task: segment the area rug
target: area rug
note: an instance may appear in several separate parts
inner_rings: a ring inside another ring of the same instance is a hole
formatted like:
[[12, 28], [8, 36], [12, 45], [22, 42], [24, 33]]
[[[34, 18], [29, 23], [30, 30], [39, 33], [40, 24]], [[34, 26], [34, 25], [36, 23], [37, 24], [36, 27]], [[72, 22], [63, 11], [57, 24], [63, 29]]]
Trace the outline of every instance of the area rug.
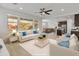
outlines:
[[6, 46], [10, 54], [10, 56], [31, 56], [31, 54], [20, 46], [19, 43], [8, 43], [10, 44], [6, 44]]
[[30, 41], [18, 44], [27, 51], [33, 56], [49, 56], [49, 44], [42, 48], [39, 47], [35, 45], [35, 41], [33, 40]]

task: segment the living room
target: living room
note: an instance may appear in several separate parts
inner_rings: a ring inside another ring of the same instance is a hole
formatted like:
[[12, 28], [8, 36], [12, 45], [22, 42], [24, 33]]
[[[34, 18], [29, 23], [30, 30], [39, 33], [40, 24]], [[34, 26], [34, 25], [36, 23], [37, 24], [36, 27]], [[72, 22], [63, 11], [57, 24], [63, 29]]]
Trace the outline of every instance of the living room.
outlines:
[[[79, 15], [79, 8], [77, 8], [79, 5], [78, 3], [72, 4], [74, 3], [65, 3], [67, 4], [59, 3], [28, 3], [30, 4], [26, 3], [1, 3], [0, 6], [0, 12], [1, 10], [0, 15], [0, 35], [1, 41], [3, 45], [4, 46], [0, 45], [0, 49], [2, 49], [2, 53], [0, 53], [0, 55], [6, 56], [4, 55], [13, 56], [41, 56], [39, 55], [44, 56], [64, 56], [62, 55], [69, 56], [79, 56], [79, 47], [78, 43], [79, 45], [78, 39], [79, 41], [79, 23], [78, 19]], [[6, 48], [3, 48], [4, 47]]]

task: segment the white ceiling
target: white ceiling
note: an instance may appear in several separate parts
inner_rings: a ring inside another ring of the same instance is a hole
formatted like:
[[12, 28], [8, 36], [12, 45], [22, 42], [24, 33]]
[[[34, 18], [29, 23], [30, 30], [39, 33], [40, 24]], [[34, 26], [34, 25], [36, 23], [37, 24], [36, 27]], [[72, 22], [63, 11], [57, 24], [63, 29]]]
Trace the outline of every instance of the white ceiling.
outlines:
[[[3, 3], [1, 4], [0, 5], [2, 7], [8, 9], [13, 10], [27, 14], [27, 13], [30, 14], [34, 15], [35, 16], [39, 16], [39, 14], [34, 12], [39, 12], [40, 7], [41, 8], [51, 9], [55, 10], [51, 12], [51, 15], [47, 16], [44, 17], [49, 18], [56, 17], [66, 15], [76, 14], [79, 13], [79, 3], [68, 3], [70, 4], [66, 3], [61, 4], [63, 3], [19, 3], [16, 5], [11, 4], [13, 3]], [[21, 10], [18, 8], [22, 7], [24, 9]], [[64, 9], [64, 11], [61, 11], [61, 9]]]

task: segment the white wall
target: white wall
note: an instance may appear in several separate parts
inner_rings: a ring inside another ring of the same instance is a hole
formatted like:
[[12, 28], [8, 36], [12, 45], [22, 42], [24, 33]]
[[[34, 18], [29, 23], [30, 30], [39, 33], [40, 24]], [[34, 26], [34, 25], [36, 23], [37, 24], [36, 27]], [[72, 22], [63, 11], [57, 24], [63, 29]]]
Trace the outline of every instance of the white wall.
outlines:
[[0, 13], [0, 38], [4, 38], [8, 32], [8, 30], [7, 27], [8, 29], [7, 22], [7, 16], [3, 14]]
[[5, 38], [7, 36], [8, 32], [8, 22], [7, 24], [8, 20], [7, 22], [8, 17], [7, 19], [8, 14], [10, 14], [15, 15], [21, 17], [19, 16], [29, 19], [38, 19], [34, 17], [36, 16], [34, 16], [29, 14], [25, 14], [13, 11], [5, 9], [0, 8], [0, 38]]
[[74, 15], [72, 15], [68, 17], [67, 22], [67, 32], [70, 33], [71, 33], [71, 28], [72, 30], [75, 26], [74, 25]]

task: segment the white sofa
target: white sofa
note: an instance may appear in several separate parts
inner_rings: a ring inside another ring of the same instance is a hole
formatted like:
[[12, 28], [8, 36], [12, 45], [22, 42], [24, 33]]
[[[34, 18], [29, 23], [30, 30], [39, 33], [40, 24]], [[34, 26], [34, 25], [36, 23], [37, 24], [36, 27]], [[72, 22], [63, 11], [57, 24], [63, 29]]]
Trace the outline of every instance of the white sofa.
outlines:
[[28, 34], [30, 35], [23, 36], [19, 36], [19, 40], [20, 42], [24, 42], [30, 40], [31, 40], [40, 35], [41, 34]]
[[9, 56], [9, 53], [2, 39], [0, 39], [0, 44], [2, 45], [2, 49], [0, 49], [0, 56]]
[[49, 41], [51, 45], [50, 46], [50, 55], [53, 56], [79, 56], [79, 49], [78, 45], [79, 45], [76, 37], [71, 37], [69, 41], [70, 43], [69, 48], [67, 48], [60, 46], [57, 44], [57, 40], [51, 40], [53, 39], [49, 40]]

